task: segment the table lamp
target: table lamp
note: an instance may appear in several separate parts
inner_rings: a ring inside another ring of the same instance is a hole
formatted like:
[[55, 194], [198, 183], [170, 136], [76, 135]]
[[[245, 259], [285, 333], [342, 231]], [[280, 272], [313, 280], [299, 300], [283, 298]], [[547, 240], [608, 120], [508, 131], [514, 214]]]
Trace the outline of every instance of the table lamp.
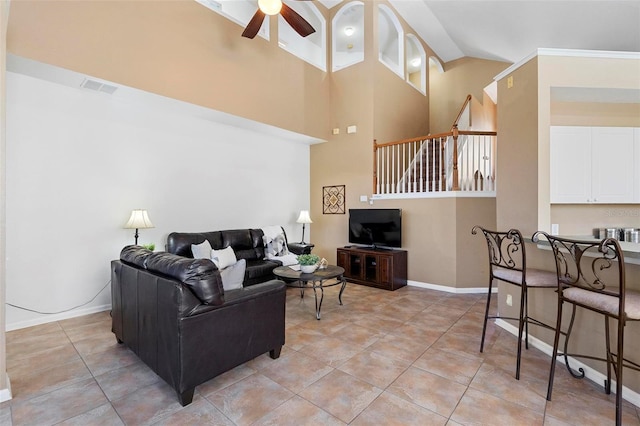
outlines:
[[135, 245], [139, 244], [138, 243], [139, 229], [143, 229], [154, 228], [154, 226], [150, 220], [148, 215], [147, 210], [139, 209], [131, 211], [131, 215], [128, 221], [123, 228], [128, 229], [135, 229]]
[[307, 210], [301, 210], [298, 218], [296, 222], [302, 224], [302, 238], [301, 243], [305, 245], [304, 239], [305, 225], [313, 223], [309, 215], [309, 211]]

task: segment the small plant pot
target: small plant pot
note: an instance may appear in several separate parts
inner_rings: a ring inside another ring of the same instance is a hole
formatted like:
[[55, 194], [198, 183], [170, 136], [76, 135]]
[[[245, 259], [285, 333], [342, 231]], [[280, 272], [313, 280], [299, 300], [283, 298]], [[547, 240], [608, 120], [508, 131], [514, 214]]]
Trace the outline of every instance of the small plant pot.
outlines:
[[300, 268], [302, 273], [313, 273], [317, 269], [318, 265], [314, 264], [315, 265], [301, 265]]

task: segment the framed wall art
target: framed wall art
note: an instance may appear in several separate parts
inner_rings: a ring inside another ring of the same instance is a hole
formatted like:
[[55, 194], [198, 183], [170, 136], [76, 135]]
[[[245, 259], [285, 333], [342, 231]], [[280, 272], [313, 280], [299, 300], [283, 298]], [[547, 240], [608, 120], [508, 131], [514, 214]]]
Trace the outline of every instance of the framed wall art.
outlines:
[[323, 186], [323, 214], [345, 214], [345, 185], [339, 185], [335, 186]]

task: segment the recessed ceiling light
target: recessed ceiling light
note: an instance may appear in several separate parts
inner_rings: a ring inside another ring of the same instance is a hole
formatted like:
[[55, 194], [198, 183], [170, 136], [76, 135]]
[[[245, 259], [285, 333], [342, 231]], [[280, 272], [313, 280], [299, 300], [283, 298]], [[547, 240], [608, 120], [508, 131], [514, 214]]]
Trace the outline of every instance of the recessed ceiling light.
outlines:
[[349, 26], [344, 28], [344, 32], [346, 36], [352, 36], [354, 34], [355, 30], [354, 28]]
[[418, 57], [411, 60], [410, 63], [412, 66], [417, 67], [421, 65], [421, 61], [422, 62], [420, 57]]

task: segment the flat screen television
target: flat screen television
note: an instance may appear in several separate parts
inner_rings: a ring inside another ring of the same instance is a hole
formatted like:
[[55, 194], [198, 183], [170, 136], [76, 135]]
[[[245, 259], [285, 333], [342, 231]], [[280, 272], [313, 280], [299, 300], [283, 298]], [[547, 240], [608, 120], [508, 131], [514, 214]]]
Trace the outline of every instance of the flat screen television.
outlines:
[[349, 243], [377, 247], [390, 247], [394, 248], [401, 247], [401, 240], [402, 228], [401, 223], [402, 213], [402, 209], [349, 209]]

